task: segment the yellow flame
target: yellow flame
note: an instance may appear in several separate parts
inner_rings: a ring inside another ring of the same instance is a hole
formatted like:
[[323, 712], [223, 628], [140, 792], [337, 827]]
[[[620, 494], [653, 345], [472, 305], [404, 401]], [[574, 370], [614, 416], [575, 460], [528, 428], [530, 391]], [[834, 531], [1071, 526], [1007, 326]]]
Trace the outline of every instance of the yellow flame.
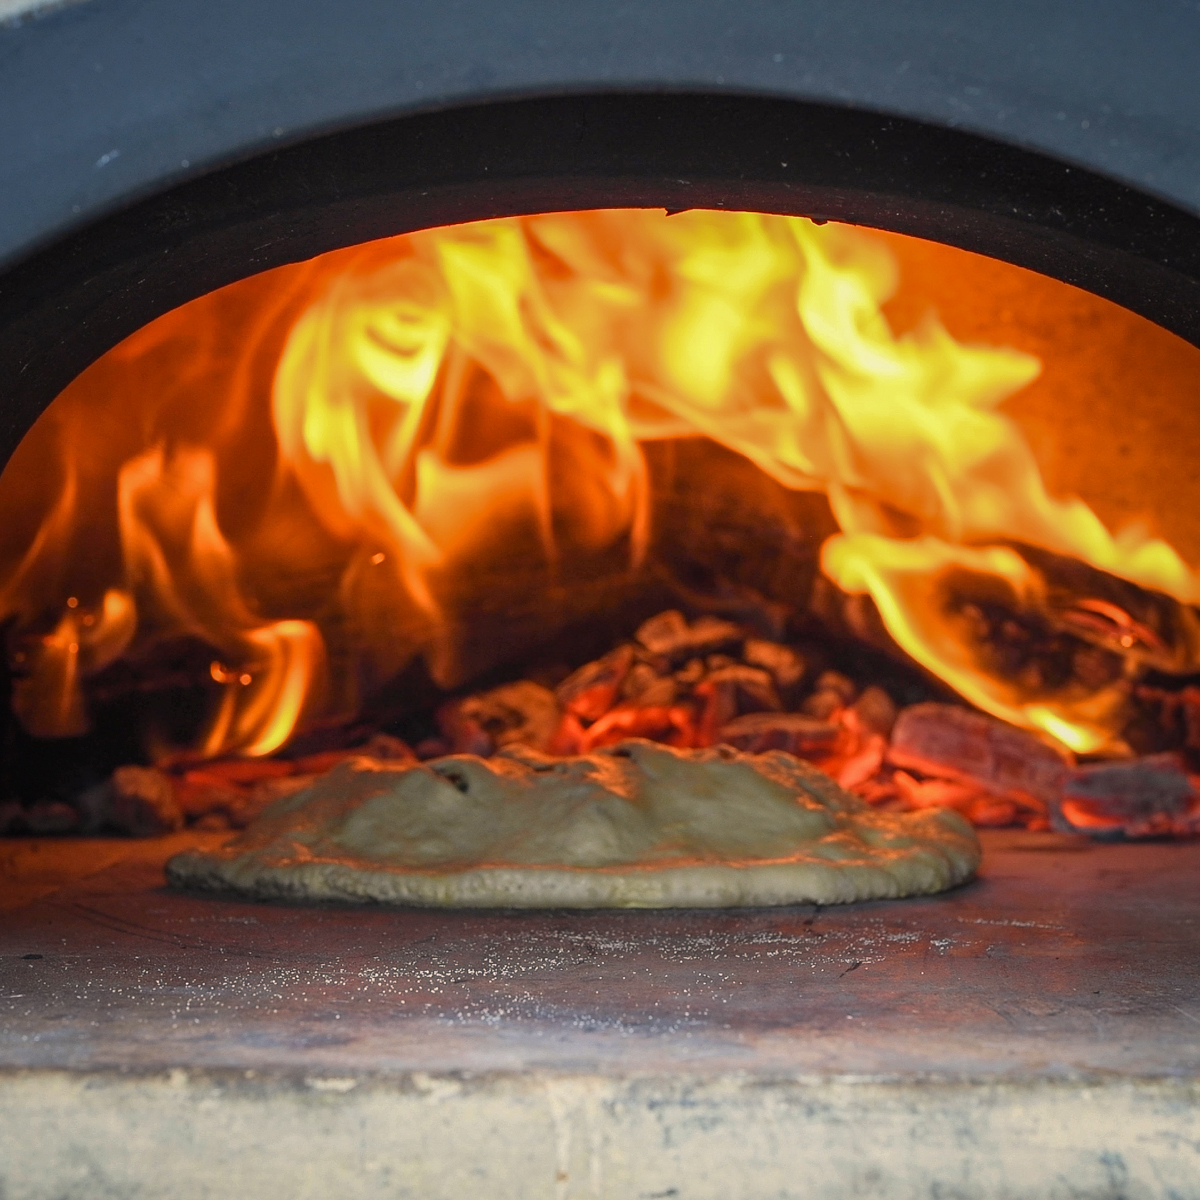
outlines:
[[1000, 586], [1013, 612], [1045, 607], [1044, 579], [1019, 555], [1008, 547], [971, 547], [952, 545], [931, 536], [892, 540], [869, 532], [831, 537], [822, 548], [822, 569], [848, 592], [872, 594], [887, 628], [899, 644], [973, 704], [1013, 724], [1042, 731], [1077, 752], [1093, 752], [1107, 745], [1126, 694], [1120, 682], [1091, 692], [1077, 683], [1037, 692], [990, 673], [980, 659], [980, 647], [974, 643], [969, 623], [957, 615], [947, 588], [947, 575], [974, 576], [993, 592]]
[[249, 755], [265, 755], [279, 748], [289, 737], [312, 689], [319, 686], [325, 651], [319, 631], [311, 622], [292, 620], [265, 621], [253, 615], [240, 591], [236, 558], [219, 527], [213, 507], [214, 471], [211, 455], [201, 448], [179, 449], [169, 455], [160, 445], [129, 461], [121, 470], [118, 488], [118, 509], [128, 588], [140, 601], [142, 620], [163, 631], [195, 634], [241, 665], [239, 670], [213, 675], [225, 686], [220, 708], [200, 742], [199, 752], [208, 756], [235, 751]]
[[[1000, 677], [955, 611], [954, 580], [969, 577], [1004, 591], [1015, 606], [1045, 606], [1045, 582], [1013, 543], [1068, 556], [1189, 605], [1200, 600], [1197, 576], [1168, 544], [1133, 530], [1114, 535], [1082, 500], [1050, 496], [1029, 443], [998, 406], [1039, 374], [1038, 360], [1012, 349], [960, 345], [934, 320], [897, 337], [882, 310], [897, 283], [896, 267], [882, 243], [853, 228], [753, 213], [610, 211], [504, 219], [407, 235], [336, 253], [195, 302], [212, 328], [247, 329], [240, 367], [205, 433], [192, 405], [146, 422], [145, 442], [120, 465], [117, 502], [123, 572], [105, 594], [104, 635], [85, 636], [66, 600], [66, 549], [82, 522], [74, 462], [87, 456], [86, 437], [71, 445], [65, 486], [24, 558], [11, 570], [0, 608], [24, 627], [45, 611], [58, 611], [18, 705], [30, 728], [77, 732], [81, 725], [78, 649], [95, 644], [89, 670], [151, 630], [195, 633], [221, 653], [212, 674], [225, 690], [198, 751], [270, 753], [321, 703], [326, 650], [315, 619], [259, 617], [247, 580], [258, 558], [286, 557], [289, 571], [344, 548], [322, 620], [348, 622], [392, 665], [404, 661], [411, 627], [445, 628], [457, 584], [506, 543], [553, 565], [566, 545], [589, 553], [624, 547], [634, 562], [646, 553], [652, 521], [646, 441], [703, 435], [743, 455], [785, 486], [826, 492], [841, 531], [824, 546], [822, 568], [845, 592], [870, 593], [896, 642], [982, 709], [1085, 751], [1111, 745], [1121, 721], [1122, 686], [1033, 688]], [[257, 454], [274, 490], [260, 511], [247, 505], [237, 547], [218, 521], [215, 496], [250, 429], [264, 430], [267, 386], [274, 459]], [[199, 371], [220, 338], [188, 326], [184, 308], [112, 352], [177, 379]], [[378, 647], [403, 642], [391, 659]]]

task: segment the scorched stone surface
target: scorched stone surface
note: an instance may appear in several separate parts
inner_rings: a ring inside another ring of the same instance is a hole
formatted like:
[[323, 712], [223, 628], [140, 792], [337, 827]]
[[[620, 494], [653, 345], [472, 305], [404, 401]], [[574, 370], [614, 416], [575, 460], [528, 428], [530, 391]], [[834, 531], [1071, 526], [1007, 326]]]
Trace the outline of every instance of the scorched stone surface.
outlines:
[[[979, 880], [944, 896], [841, 907], [741, 911], [469, 912], [273, 905], [173, 893], [165, 889], [159, 858], [147, 843], [95, 843], [103, 869], [84, 874], [77, 844], [41, 842], [40, 896], [3, 914], [0, 935], [0, 1068], [313, 1070], [373, 1074], [408, 1071], [748, 1072], [769, 1075], [1065, 1079], [1114, 1071], [1136, 1077], [1195, 1077], [1200, 1067], [1200, 843], [1104, 845], [1065, 835], [984, 833], [985, 859]], [[2, 849], [13, 897], [22, 882], [14, 863], [32, 844], [11, 842]], [[50, 891], [56, 854], [74, 880]]]

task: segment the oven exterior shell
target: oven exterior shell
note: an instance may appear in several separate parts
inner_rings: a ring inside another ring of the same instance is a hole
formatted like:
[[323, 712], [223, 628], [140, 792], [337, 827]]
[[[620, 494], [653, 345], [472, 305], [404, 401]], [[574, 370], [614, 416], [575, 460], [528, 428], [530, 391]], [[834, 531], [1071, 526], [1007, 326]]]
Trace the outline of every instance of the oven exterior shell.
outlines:
[[646, 90], [750, 95], [845, 106], [972, 132], [1113, 178], [1195, 214], [1200, 213], [1200, 74], [1195, 69], [1200, 13], [1194, 4], [1104, 0], [1047, 5], [1036, 0], [906, 0], [791, 0], [663, 0], [641, 5], [595, 5], [576, 0], [457, 0], [439, 4], [369, 0], [184, 0], [87, 0], [11, 19], [0, 31], [0, 110], [6, 114], [0, 178], [0, 262], [11, 262], [97, 217], [201, 172], [315, 135], [411, 113], [505, 98]]

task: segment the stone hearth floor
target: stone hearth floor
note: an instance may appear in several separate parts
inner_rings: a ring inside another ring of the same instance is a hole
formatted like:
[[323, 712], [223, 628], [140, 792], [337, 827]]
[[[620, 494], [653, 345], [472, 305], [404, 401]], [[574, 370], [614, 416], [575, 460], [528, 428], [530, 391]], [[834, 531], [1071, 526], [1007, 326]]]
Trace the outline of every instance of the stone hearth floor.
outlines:
[[449, 912], [271, 905], [169, 892], [161, 862], [195, 834], [156, 842], [16, 840], [0, 843], [0, 1196], [110, 1195], [401, 1196], [575, 1197], [994, 1196], [1200, 1196], [1200, 843], [1104, 845], [1054, 834], [985, 833], [985, 862], [979, 880], [941, 897], [830, 908], [686, 912]]

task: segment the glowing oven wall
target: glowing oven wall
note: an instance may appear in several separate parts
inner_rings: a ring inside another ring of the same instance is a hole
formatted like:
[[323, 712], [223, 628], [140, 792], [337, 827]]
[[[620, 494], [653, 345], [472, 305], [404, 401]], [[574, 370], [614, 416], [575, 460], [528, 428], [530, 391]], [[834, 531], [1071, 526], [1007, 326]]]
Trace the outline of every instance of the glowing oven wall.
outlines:
[[[371, 243], [243, 280], [160, 318], [101, 358], [48, 408], [0, 478], [2, 605], [18, 742], [46, 745], [102, 739], [104, 763], [269, 755], [319, 729], [408, 718], [452, 692], [550, 661], [575, 668], [671, 602], [767, 612], [776, 623], [864, 641], [990, 714], [1084, 754], [1145, 751], [1136, 688], [1162, 674], [1178, 680], [1196, 670], [1199, 533], [1190, 489], [1200, 430], [1191, 415], [1200, 351], [1109, 302], [1006, 264], [904, 236], [758, 214], [642, 210], [564, 214], [476, 223]], [[558, 749], [579, 749], [585, 730], [560, 736]]]

